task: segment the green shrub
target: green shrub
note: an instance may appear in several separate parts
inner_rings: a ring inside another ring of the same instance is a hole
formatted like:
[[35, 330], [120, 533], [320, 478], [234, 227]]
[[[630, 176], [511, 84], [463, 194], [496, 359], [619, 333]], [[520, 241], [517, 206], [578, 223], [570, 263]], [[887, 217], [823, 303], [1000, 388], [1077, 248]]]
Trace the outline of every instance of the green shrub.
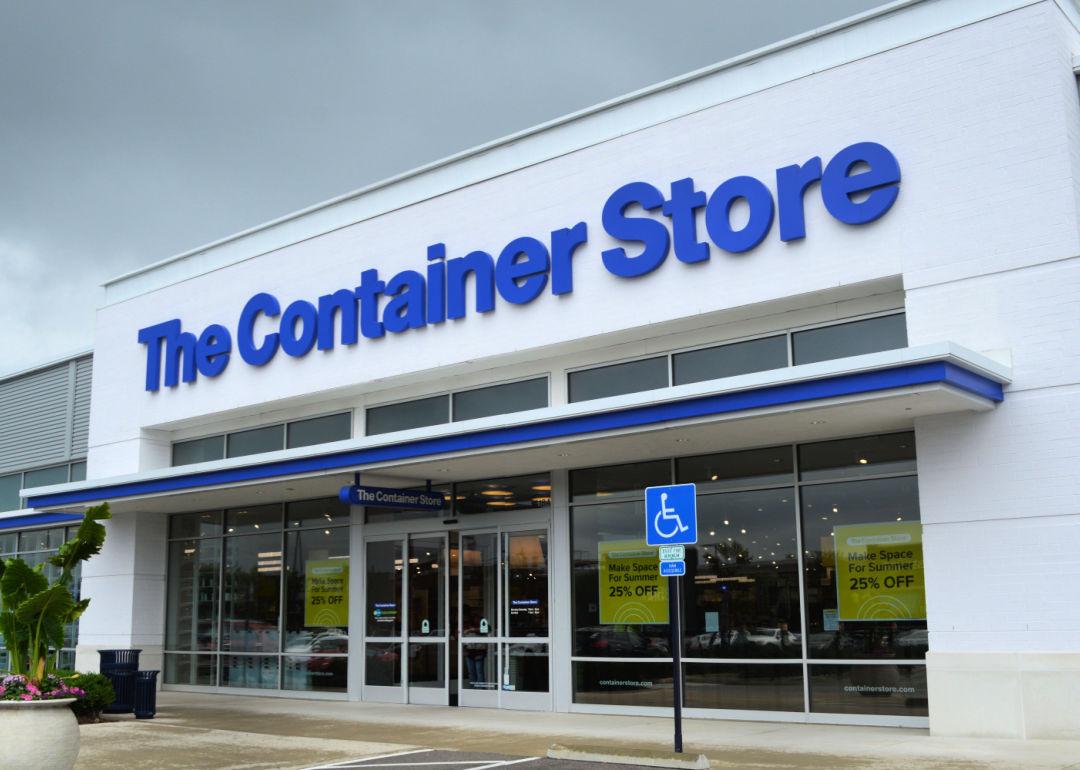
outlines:
[[103, 709], [112, 703], [115, 699], [115, 692], [111, 682], [106, 676], [98, 673], [79, 673], [67, 671], [57, 672], [70, 686], [77, 687], [85, 693], [83, 697], [79, 698], [72, 705], [72, 709], [79, 718], [80, 722], [91, 721], [97, 721]]

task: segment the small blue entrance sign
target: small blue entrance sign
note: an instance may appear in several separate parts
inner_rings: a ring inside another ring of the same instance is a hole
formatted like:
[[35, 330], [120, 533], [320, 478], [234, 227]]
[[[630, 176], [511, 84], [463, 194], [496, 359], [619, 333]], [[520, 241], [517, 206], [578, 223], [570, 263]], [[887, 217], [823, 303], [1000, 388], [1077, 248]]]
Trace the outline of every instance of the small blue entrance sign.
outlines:
[[685, 561], [668, 561], [660, 563], [660, 575], [670, 577], [681, 576], [685, 575]]
[[696, 486], [692, 483], [645, 488], [645, 504], [647, 544], [651, 546], [678, 545], [689, 545], [697, 543]]

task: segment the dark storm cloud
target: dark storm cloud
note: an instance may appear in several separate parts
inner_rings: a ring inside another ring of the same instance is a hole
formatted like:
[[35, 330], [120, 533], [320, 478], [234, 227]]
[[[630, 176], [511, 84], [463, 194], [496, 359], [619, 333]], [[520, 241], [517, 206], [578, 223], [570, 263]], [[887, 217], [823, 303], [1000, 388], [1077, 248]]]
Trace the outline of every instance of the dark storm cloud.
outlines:
[[516, 2], [485, 0], [462, 2], [145, 2], [65, 2], [0, 0], [0, 320], [6, 333], [0, 349], [0, 374], [91, 346], [93, 309], [100, 301], [99, 285], [110, 277], [475, 145], [881, 4], [880, 0], [757, 0], [702, 2], [640, 0]]

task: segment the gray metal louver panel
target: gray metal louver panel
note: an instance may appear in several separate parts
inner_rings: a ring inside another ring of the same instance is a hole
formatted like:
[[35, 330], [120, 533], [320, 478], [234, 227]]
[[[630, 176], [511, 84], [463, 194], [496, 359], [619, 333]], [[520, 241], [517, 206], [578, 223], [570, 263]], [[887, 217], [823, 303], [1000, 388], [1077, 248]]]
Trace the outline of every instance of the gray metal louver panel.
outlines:
[[92, 370], [92, 358], [88, 357], [76, 361], [75, 388], [73, 399], [72, 431], [71, 436], [71, 457], [83, 457], [87, 454], [90, 410]]
[[69, 363], [63, 364], [0, 384], [0, 473], [10, 470], [39, 466], [66, 460], [69, 440], [68, 410], [70, 397], [69, 384]]

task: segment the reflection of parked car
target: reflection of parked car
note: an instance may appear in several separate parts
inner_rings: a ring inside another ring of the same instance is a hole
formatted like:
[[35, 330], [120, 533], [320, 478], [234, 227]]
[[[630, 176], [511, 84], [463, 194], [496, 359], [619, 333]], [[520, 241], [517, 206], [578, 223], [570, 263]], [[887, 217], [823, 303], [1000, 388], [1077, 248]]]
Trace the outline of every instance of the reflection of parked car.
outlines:
[[725, 646], [723, 635], [719, 632], [709, 632], [690, 637], [687, 641], [686, 647], [688, 656], [708, 657], [714, 654], [718, 651], [723, 650]]
[[348, 652], [348, 636], [335, 629], [325, 631], [315, 634], [304, 632], [290, 635], [285, 651], [286, 653], [303, 654], [343, 654]]
[[778, 649], [799, 646], [801, 642], [800, 636], [790, 631], [779, 628], [772, 628], [756, 627], [751, 630], [746, 639], [751, 644], [769, 648], [774, 647]]
[[646, 637], [632, 627], [618, 625], [585, 627], [577, 629], [577, 649], [579, 655], [661, 657], [670, 655], [670, 647], [666, 640], [655, 637]]
[[923, 628], [921, 629], [912, 629], [898, 633], [894, 639], [894, 645], [909, 652], [919, 649], [928, 649], [928, 629]]

